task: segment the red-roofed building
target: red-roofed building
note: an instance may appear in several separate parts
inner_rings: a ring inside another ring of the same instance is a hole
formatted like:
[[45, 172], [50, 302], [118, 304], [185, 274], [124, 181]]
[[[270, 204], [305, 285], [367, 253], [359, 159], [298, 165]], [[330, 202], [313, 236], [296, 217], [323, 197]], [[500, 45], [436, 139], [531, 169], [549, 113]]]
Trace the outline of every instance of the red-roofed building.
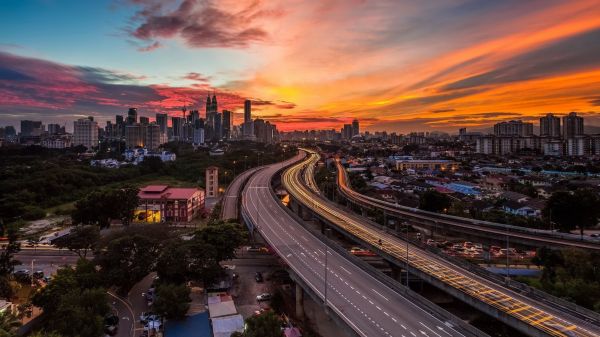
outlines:
[[150, 185], [140, 189], [138, 196], [140, 200], [138, 208], [135, 213], [134, 221], [155, 223], [160, 222], [189, 222], [203, 210], [204, 206], [205, 195], [203, 189], [193, 188], [176, 188], [165, 185]]

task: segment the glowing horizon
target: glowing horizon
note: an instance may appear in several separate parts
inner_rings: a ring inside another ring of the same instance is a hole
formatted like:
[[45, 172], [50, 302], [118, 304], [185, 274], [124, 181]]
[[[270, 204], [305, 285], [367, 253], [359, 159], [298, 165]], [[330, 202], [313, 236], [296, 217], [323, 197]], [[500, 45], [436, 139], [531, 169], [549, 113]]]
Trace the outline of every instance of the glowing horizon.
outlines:
[[586, 125], [600, 125], [600, 8], [597, 1], [499, 1], [451, 0], [432, 3], [405, 1], [297, 1], [109, 0], [94, 2], [32, 0], [26, 1], [7, 0], [0, 5], [0, 125], [18, 125], [18, 120], [29, 119], [70, 124], [77, 117], [91, 115], [103, 122], [127, 111], [130, 106], [137, 107], [140, 115], [152, 117], [159, 111], [179, 116], [182, 104], [202, 111], [206, 93], [216, 91], [221, 109], [234, 110], [234, 123], [240, 123], [244, 98], [253, 99], [253, 115], [276, 123], [279, 130], [336, 129], [358, 117], [362, 129], [396, 131], [455, 131], [459, 128], [482, 129], [500, 121], [514, 119], [532, 121], [547, 113], [562, 115], [575, 111], [586, 117]]

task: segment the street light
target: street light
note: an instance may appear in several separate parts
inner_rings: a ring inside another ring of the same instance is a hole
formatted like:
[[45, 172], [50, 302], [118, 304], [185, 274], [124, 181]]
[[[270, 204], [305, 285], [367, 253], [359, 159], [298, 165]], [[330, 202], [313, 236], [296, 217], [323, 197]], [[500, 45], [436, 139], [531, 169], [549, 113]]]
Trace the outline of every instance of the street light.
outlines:
[[33, 278], [34, 272], [34, 263], [35, 259], [32, 259], [31, 262], [31, 273], [30, 277], [31, 281], [31, 288], [35, 287], [34, 286], [34, 276]]
[[506, 226], [506, 268], [506, 282], [508, 283], [510, 279], [509, 262], [509, 228], [507, 224]]

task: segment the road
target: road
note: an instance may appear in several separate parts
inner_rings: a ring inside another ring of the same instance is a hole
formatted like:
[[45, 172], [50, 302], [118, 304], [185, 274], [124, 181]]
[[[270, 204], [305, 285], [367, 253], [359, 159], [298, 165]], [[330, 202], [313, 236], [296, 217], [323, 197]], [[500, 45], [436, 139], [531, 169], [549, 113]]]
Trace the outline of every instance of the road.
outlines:
[[297, 200], [337, 226], [375, 247], [379, 246], [381, 250], [402, 261], [407, 261], [413, 267], [468, 295], [504, 312], [540, 330], [553, 336], [581, 336], [585, 337], [600, 336], [600, 327], [580, 320], [562, 311], [562, 308], [539, 303], [502, 286], [480, 277], [451, 263], [432, 253], [427, 252], [373, 226], [369, 225], [365, 219], [353, 213], [340, 209], [338, 205], [315, 193], [310, 187], [303, 184], [303, 180], [314, 180], [315, 177], [302, 174], [304, 168], [315, 164], [320, 159], [318, 154], [312, 151], [306, 160], [291, 167], [283, 174], [282, 181], [289, 193]]
[[574, 234], [558, 233], [547, 230], [532, 229], [501, 224], [441, 214], [422, 210], [392, 203], [363, 195], [351, 189], [348, 183], [348, 177], [343, 167], [337, 158], [336, 167], [338, 172], [337, 177], [338, 185], [342, 194], [347, 198], [359, 204], [383, 210], [388, 213], [412, 220], [434, 222], [444, 225], [461, 228], [466, 231], [484, 232], [494, 236], [517, 238], [525, 240], [529, 242], [544, 245], [558, 246], [600, 250], [600, 240], [595, 238], [585, 238], [585, 242], [581, 240], [580, 236]]
[[238, 204], [242, 186], [243, 186], [247, 179], [258, 170], [262, 167], [256, 167], [247, 170], [238, 175], [227, 188], [223, 196], [222, 209], [221, 219], [225, 220], [230, 219], [238, 219]]
[[[423, 310], [370, 275], [339, 254], [328, 249], [326, 245], [304, 228], [284, 209], [282, 204], [274, 197], [270, 186], [273, 175], [282, 167], [280, 163], [269, 166], [253, 175], [246, 185], [242, 194], [242, 210], [247, 219], [256, 225], [258, 231], [278, 254], [310, 288], [360, 336], [369, 337], [409, 337], [424, 336], [429, 337], [464, 336], [464, 334]], [[302, 157], [299, 155], [286, 162], [288, 164]]]

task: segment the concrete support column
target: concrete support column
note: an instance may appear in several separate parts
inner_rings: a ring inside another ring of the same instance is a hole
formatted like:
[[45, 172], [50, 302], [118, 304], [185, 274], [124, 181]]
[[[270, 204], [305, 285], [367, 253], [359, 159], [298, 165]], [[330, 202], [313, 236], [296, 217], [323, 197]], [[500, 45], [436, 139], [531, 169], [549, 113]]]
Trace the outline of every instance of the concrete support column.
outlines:
[[303, 304], [303, 290], [300, 285], [299, 286], [296, 282], [295, 288], [296, 298], [296, 316], [298, 319], [303, 321], [305, 317], [304, 309]]

